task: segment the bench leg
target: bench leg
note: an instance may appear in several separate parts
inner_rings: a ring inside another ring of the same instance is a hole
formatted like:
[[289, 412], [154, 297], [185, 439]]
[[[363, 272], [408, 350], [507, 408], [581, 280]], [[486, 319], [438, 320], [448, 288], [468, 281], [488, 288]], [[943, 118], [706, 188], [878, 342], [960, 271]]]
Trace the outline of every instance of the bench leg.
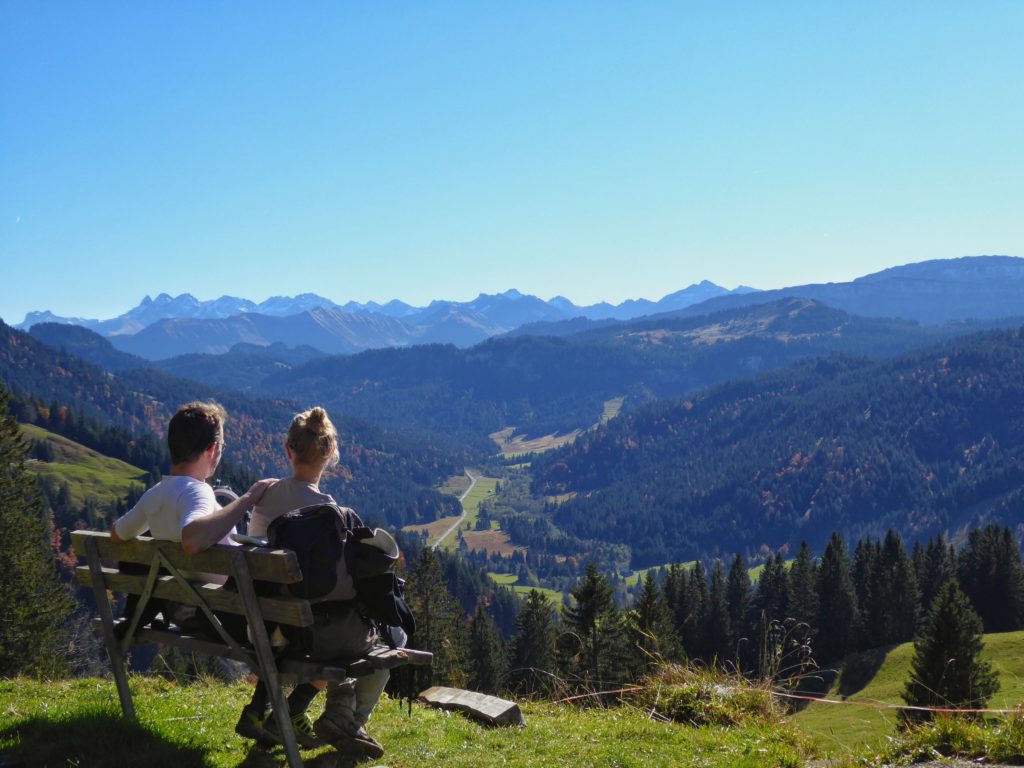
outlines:
[[273, 713], [283, 740], [289, 766], [293, 768], [302, 768], [303, 764], [294, 731], [288, 711], [287, 701], [281, 687], [276, 662], [259, 606], [246, 560], [243, 552], [239, 551], [233, 555], [236, 585], [246, 610], [246, 616], [260, 666], [259, 677], [267, 687], [273, 706]]
[[136, 715], [128, 684], [125, 657], [119, 641], [114, 635], [112, 611], [105, 587], [101, 564], [95, 540], [90, 538], [86, 540], [86, 556], [90, 570], [95, 598], [100, 616], [105, 645], [110, 659], [113, 674], [123, 712], [128, 719], [135, 721]]

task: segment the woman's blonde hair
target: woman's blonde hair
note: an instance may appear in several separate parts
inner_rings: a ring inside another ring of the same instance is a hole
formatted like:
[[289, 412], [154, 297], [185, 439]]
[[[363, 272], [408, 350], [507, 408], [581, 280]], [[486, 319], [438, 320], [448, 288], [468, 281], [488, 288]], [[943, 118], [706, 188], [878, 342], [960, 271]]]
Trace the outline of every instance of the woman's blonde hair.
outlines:
[[287, 445], [291, 450], [296, 462], [311, 466], [316, 466], [324, 464], [332, 466], [338, 462], [337, 439], [337, 431], [323, 407], [315, 407], [294, 416], [287, 435]]

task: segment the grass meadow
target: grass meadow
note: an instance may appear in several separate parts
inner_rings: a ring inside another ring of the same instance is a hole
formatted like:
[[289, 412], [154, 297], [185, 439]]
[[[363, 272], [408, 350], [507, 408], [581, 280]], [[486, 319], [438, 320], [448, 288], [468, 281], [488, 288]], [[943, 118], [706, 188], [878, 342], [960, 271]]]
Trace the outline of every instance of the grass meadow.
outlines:
[[87, 499], [93, 499], [100, 507], [111, 506], [125, 497], [133, 485], [146, 485], [148, 481], [148, 472], [116, 459], [108, 457], [73, 441], [33, 425], [24, 424], [19, 426], [27, 439], [47, 442], [53, 450], [53, 461], [31, 461], [27, 466], [33, 473], [67, 484], [71, 502], [77, 507], [83, 507]]
[[[816, 693], [826, 690], [829, 698], [842, 699], [851, 704], [839, 705], [812, 702], [792, 717], [794, 724], [824, 752], [837, 755], [848, 755], [861, 752], [865, 747], [877, 749], [896, 731], [899, 710], [874, 708], [860, 705], [902, 704], [901, 693], [909, 675], [913, 649], [911, 642], [897, 646], [867, 651], [850, 657], [840, 669], [825, 671], [815, 680], [809, 680], [806, 687]], [[991, 662], [999, 674], [1001, 687], [987, 706], [996, 709], [1012, 709], [1020, 706], [1024, 700], [1024, 631], [986, 635], [983, 658]]]

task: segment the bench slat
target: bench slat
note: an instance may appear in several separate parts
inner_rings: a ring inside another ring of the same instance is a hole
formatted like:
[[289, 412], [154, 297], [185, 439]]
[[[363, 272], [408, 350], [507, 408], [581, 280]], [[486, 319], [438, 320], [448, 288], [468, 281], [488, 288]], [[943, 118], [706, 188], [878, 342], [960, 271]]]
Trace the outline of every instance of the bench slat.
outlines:
[[175, 567], [188, 571], [232, 575], [231, 561], [234, 554], [240, 549], [245, 552], [247, 563], [253, 579], [275, 583], [288, 584], [301, 581], [302, 576], [295, 553], [288, 550], [253, 547], [236, 547], [217, 545], [204, 552], [191, 556], [184, 553], [179, 543], [142, 537], [115, 544], [106, 532], [79, 530], [71, 533], [72, 542], [77, 552], [84, 553], [86, 539], [95, 539], [101, 558], [149, 565], [152, 561], [155, 549], [159, 549]]
[[[314, 620], [309, 602], [300, 598], [284, 597], [260, 597], [259, 601], [261, 613], [264, 620], [302, 627], [312, 625]], [[241, 596], [232, 591], [221, 589], [215, 585], [195, 585], [196, 590], [212, 609], [245, 616], [245, 609]], [[146, 585], [147, 576], [123, 574], [112, 568], [102, 568], [106, 588], [111, 591], [132, 594], [141, 594]], [[165, 575], [158, 577], [152, 596], [190, 605], [196, 605], [191, 596], [173, 577]], [[92, 585], [92, 577], [88, 566], [78, 566], [75, 570], [76, 579], [82, 585]]]
[[[307, 681], [321, 679], [340, 682], [348, 678], [368, 674], [375, 669], [384, 668], [391, 669], [404, 664], [423, 666], [429, 665], [432, 660], [432, 653], [410, 649], [393, 649], [380, 647], [348, 665], [336, 666], [300, 658], [282, 658], [277, 665], [281, 675], [287, 677], [289, 684], [295, 681]], [[215, 640], [184, 634], [171, 630], [140, 629], [135, 640], [141, 644], [165, 644], [206, 655], [223, 657], [253, 665], [253, 654], [247, 651], [240, 653]], [[94, 621], [98, 627], [100, 619]]]

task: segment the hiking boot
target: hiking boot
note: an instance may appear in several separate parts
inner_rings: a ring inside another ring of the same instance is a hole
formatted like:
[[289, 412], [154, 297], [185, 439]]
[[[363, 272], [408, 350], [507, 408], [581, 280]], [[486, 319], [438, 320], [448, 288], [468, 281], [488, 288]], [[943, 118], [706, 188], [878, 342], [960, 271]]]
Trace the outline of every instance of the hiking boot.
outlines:
[[[313, 722], [307, 713], [303, 711], [291, 717], [291, 723], [295, 733], [297, 743], [301, 748], [312, 749], [325, 746], [327, 742], [320, 740], [314, 731]], [[263, 724], [263, 728], [279, 745], [284, 742], [279, 730], [276, 717], [271, 713]]]
[[247, 704], [243, 709], [234, 731], [241, 737], [255, 740], [260, 747], [267, 748], [274, 746], [277, 742], [273, 736], [264, 729], [264, 712]]
[[321, 740], [328, 743], [342, 754], [367, 756], [374, 759], [382, 757], [385, 753], [382, 745], [369, 735], [364, 727], [359, 726], [353, 719], [331, 718], [326, 710], [324, 714], [314, 723], [314, 731]]
[[359, 727], [355, 734], [341, 734], [330, 741], [331, 746], [341, 754], [364, 756], [374, 759], [382, 757], [385, 753], [383, 746], [375, 739], [366, 732], [365, 728]]

